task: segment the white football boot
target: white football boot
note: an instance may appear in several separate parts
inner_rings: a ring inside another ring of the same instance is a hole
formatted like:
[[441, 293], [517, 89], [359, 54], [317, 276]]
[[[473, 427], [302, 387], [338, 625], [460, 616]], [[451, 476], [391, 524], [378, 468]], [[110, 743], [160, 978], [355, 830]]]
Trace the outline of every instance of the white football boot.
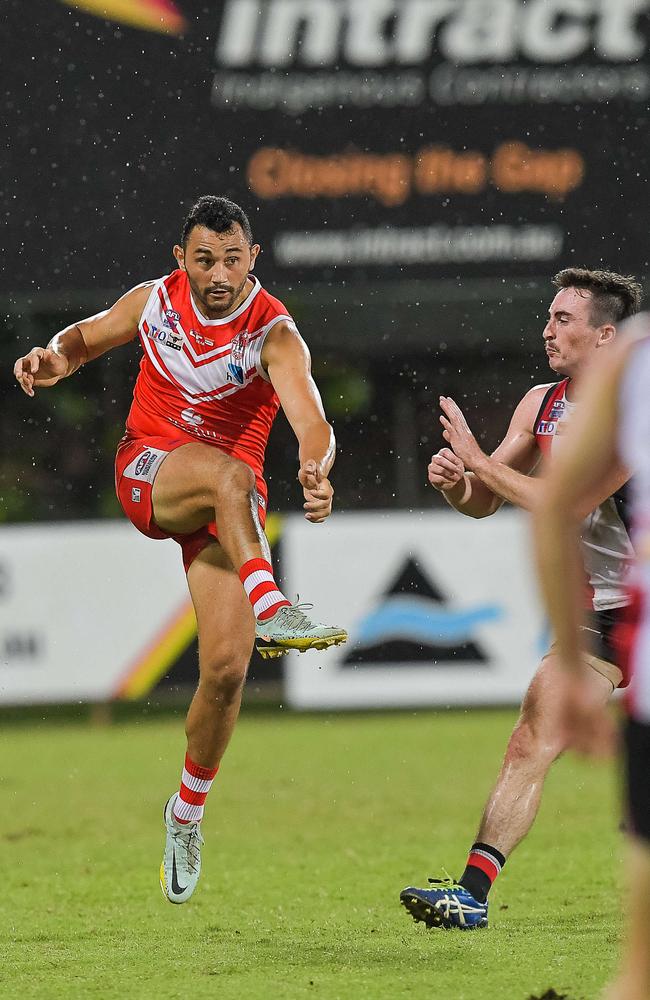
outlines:
[[323, 650], [333, 645], [344, 643], [348, 637], [347, 632], [341, 628], [312, 621], [304, 611], [313, 608], [312, 604], [283, 605], [274, 616], [268, 619], [256, 621], [256, 647], [263, 658], [273, 658], [281, 656], [292, 649], [303, 652], [309, 649]]
[[204, 842], [200, 830], [200, 822], [183, 824], [178, 823], [173, 816], [173, 809], [178, 793], [174, 793], [166, 803], [163, 815], [167, 833], [164, 855], [160, 868], [160, 883], [163, 894], [171, 903], [178, 904], [186, 902], [194, 892], [201, 873], [201, 847]]

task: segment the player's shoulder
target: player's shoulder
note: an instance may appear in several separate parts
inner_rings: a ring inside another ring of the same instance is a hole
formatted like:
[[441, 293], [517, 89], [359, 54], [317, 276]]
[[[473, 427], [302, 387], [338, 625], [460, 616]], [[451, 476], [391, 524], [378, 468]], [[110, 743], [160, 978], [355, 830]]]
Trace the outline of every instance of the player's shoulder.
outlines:
[[292, 317], [284, 303], [278, 298], [272, 294], [260, 283], [254, 302], [258, 310], [266, 315], [270, 318], [281, 317], [292, 320]]
[[535, 394], [539, 394], [543, 395], [550, 389], [555, 386], [559, 385], [561, 380], [555, 382], [541, 383], [530, 388], [526, 395]]
[[152, 293], [156, 289], [164, 284], [169, 288], [169, 281], [178, 273], [183, 273], [175, 271], [169, 274], [146, 280], [139, 283], [128, 290], [125, 294], [127, 296], [146, 300]]
[[121, 311], [124, 309], [131, 309], [142, 310], [160, 279], [152, 279], [141, 282], [127, 290], [116, 302], [114, 308], [119, 307]]
[[530, 388], [521, 399], [519, 405], [520, 408], [539, 408], [547, 395], [549, 395], [562, 384], [563, 380], [558, 381], [538, 384]]
[[530, 388], [520, 400], [514, 412], [511, 423], [511, 427], [529, 433], [534, 433], [534, 429], [548, 399], [552, 398], [554, 393], [563, 382], [559, 381], [539, 384]]

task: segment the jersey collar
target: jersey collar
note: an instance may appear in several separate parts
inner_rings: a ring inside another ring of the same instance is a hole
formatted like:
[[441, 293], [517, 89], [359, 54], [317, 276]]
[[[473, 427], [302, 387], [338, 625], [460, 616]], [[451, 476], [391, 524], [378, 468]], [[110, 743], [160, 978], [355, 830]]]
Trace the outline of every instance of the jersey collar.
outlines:
[[218, 326], [228, 324], [244, 313], [249, 307], [261, 289], [261, 285], [259, 281], [252, 273], [247, 276], [253, 281], [253, 287], [248, 295], [238, 308], [233, 312], [222, 318], [210, 320], [204, 317], [194, 300], [190, 289], [190, 299], [193, 311], [200, 324], [204, 326]]

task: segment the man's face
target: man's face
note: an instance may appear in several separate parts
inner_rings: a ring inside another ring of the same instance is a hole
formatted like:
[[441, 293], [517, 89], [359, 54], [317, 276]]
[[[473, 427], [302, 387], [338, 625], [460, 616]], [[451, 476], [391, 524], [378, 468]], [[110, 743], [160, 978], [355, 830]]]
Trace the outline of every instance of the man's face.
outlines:
[[549, 310], [549, 318], [543, 334], [547, 356], [552, 370], [566, 376], [575, 377], [585, 365], [590, 363], [595, 350], [612, 340], [615, 335], [615, 328], [611, 323], [596, 327], [592, 325], [591, 314], [592, 304], [592, 294], [589, 290], [570, 287], [561, 289], [554, 298]]
[[174, 254], [180, 266], [186, 270], [193, 295], [206, 317], [211, 319], [224, 317], [237, 308], [245, 296], [244, 291], [248, 275], [252, 269], [260, 249], [258, 245], [250, 246], [239, 223], [234, 223], [230, 231], [219, 233], [202, 226], [196, 226], [191, 230], [184, 248], [179, 246], [174, 247]]

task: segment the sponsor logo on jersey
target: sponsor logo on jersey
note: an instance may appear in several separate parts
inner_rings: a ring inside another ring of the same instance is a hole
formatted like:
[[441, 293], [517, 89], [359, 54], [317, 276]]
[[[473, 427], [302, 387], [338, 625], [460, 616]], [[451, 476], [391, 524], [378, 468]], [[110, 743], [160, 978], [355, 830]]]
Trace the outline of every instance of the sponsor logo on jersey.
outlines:
[[164, 312], [163, 324], [168, 327], [175, 329], [176, 325], [180, 322], [180, 317], [179, 313], [171, 309], [166, 309]]
[[231, 344], [231, 359], [227, 366], [228, 375], [227, 376], [229, 382], [234, 382], [242, 387], [245, 383], [245, 377], [244, 356], [250, 334], [248, 330], [245, 329], [235, 336]]
[[139, 503], [141, 502], [141, 489], [137, 487], [133, 487], [131, 492], [131, 496], [132, 502]]
[[178, 351], [182, 350], [183, 337], [179, 332], [173, 329], [164, 329], [149, 323], [146, 333], [146, 336], [160, 344], [171, 348]]
[[243, 386], [245, 381], [244, 372], [242, 367], [229, 362], [228, 365], [228, 381], [234, 381], [238, 384]]
[[565, 408], [565, 403], [561, 400], [555, 402], [553, 404], [548, 417], [549, 420], [559, 420], [563, 416]]
[[157, 457], [157, 453], [146, 450], [139, 458], [136, 463], [134, 472], [136, 477], [146, 477]]
[[[168, 452], [153, 448], [145, 448], [125, 469], [123, 474], [125, 478], [130, 479], [144, 480], [152, 484], [158, 469], [161, 462]], [[135, 502], [139, 502], [140, 498], [133, 493], [131, 498]]]
[[189, 336], [193, 338], [198, 344], [210, 347], [214, 347], [214, 341], [204, 336], [196, 331], [192, 329], [189, 332]]
[[189, 408], [182, 411], [181, 417], [185, 422], [194, 426], [198, 426], [203, 424], [203, 419], [193, 408]]
[[555, 434], [558, 425], [556, 420], [543, 420], [539, 422], [536, 433], [540, 435], [551, 435]]

